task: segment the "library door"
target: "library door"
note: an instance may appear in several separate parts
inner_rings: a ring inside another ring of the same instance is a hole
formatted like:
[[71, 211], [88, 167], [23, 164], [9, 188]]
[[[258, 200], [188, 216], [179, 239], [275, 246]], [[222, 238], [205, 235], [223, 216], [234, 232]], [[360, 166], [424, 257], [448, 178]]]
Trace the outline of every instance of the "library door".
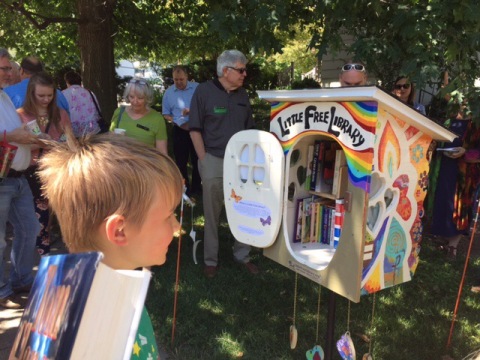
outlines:
[[282, 221], [283, 210], [284, 174], [285, 159], [282, 148], [276, 137], [268, 132], [256, 130], [245, 130], [234, 135], [228, 143], [224, 159], [224, 188], [226, 213], [231, 232], [237, 240], [243, 243], [262, 248], [268, 247], [273, 244], [276, 238]]

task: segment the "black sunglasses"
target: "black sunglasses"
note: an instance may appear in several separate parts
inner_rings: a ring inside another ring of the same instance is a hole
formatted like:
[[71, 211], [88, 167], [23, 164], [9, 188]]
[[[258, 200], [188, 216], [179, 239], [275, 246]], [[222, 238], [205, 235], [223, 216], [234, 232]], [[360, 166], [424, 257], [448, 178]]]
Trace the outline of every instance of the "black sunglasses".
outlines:
[[344, 66], [343, 64], [342, 71], [344, 72], [352, 70], [363, 72], [365, 71], [365, 66], [360, 64], [345, 64]]
[[410, 83], [405, 83], [407, 84], [395, 84], [394, 87], [396, 90], [399, 90], [403, 88], [404, 89], [409, 89], [411, 85]]
[[237, 68], [229, 66], [226, 67], [228, 68], [236, 71], [240, 74], [243, 74], [247, 72], [247, 69], [245, 68]]

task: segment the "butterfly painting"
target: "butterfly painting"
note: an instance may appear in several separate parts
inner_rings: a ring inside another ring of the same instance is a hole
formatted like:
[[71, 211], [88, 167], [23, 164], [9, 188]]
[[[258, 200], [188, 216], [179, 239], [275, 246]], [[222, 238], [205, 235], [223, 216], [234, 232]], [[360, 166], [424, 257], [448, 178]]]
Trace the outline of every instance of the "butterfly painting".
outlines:
[[260, 222], [262, 223], [262, 226], [271, 225], [271, 216], [268, 216], [266, 219], [260, 218]]
[[233, 188], [232, 190], [231, 190], [231, 195], [230, 197], [234, 199], [236, 203], [237, 203], [242, 200], [242, 197], [238, 195], [237, 196]]

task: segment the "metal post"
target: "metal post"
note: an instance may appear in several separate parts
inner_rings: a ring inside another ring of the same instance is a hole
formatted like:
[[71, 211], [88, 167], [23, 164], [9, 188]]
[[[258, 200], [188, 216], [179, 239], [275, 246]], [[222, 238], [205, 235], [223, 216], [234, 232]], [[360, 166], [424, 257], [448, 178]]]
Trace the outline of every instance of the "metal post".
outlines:
[[333, 358], [333, 354], [335, 349], [335, 341], [334, 337], [335, 323], [336, 301], [337, 294], [329, 289], [328, 303], [327, 324], [325, 343], [326, 343], [325, 348], [325, 360], [330, 360]]

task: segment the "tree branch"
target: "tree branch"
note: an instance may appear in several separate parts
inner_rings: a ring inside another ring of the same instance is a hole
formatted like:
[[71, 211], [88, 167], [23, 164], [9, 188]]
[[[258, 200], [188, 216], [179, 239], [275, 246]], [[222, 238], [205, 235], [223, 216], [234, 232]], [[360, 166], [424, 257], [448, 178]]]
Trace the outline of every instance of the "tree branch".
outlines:
[[[64, 17], [47, 17], [30, 11], [26, 9], [22, 0], [9, 4], [4, 0], [0, 0], [0, 4], [1, 4], [9, 10], [14, 13], [18, 13], [22, 15], [26, 18], [33, 24], [36, 29], [42, 30], [46, 28], [50, 25], [56, 23], [80, 23], [79, 19], [71, 17], [66, 18]], [[42, 21], [38, 21], [39, 18]]]

